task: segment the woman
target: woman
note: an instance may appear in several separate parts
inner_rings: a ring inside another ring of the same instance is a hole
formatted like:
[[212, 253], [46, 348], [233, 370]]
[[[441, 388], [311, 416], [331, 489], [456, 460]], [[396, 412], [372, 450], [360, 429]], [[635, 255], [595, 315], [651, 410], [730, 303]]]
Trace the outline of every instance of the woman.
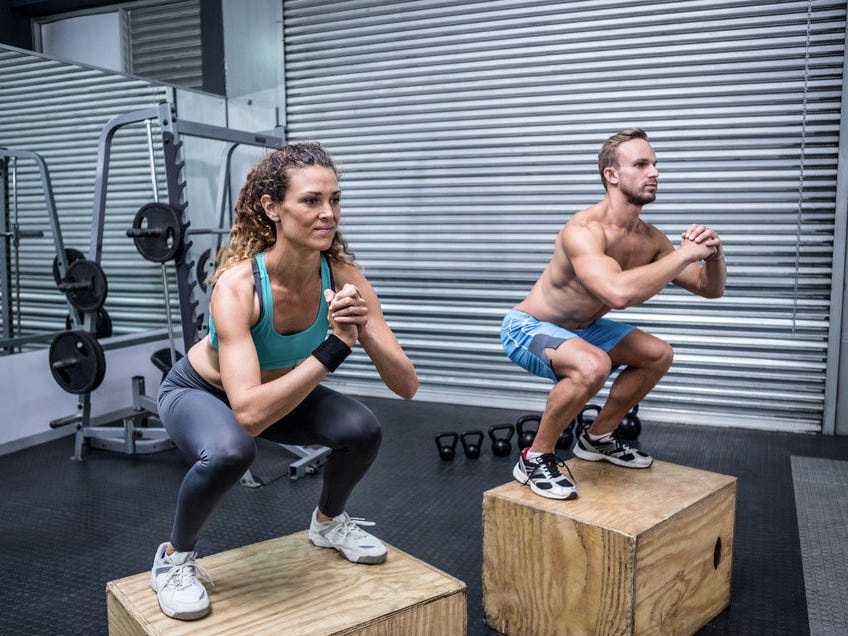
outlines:
[[176, 446], [196, 461], [181, 484], [170, 541], [160, 545], [153, 561], [152, 584], [165, 615], [186, 620], [203, 617], [210, 609], [209, 599], [197, 574], [206, 575], [195, 562], [195, 544], [203, 525], [254, 460], [256, 435], [280, 443], [300, 445], [319, 444], [333, 449], [323, 471], [323, 489], [310, 523], [309, 540], [317, 546], [335, 549], [354, 563], [379, 563], [386, 559], [386, 547], [344, 512], [347, 499], [376, 456], [381, 438], [379, 422], [363, 404], [319, 384], [344, 360], [357, 341], [362, 345], [388, 388], [407, 400], [418, 390], [415, 369], [384, 320], [377, 295], [357, 266], [337, 228], [340, 215], [340, 193], [334, 161], [318, 143], [297, 143], [276, 150], [253, 167], [239, 196], [231, 239], [231, 254], [215, 274], [215, 285], [210, 304], [209, 334], [176, 363], [159, 389], [159, 415]]

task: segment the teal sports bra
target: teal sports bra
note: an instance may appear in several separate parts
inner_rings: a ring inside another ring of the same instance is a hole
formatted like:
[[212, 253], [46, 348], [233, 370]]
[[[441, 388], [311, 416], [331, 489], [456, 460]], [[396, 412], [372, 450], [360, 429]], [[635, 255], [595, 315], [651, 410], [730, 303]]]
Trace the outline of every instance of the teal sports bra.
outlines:
[[[327, 257], [322, 254], [320, 267], [322, 287], [317, 315], [313, 323], [306, 329], [295, 334], [285, 335], [280, 334], [274, 329], [273, 302], [270, 281], [265, 264], [265, 253], [260, 253], [252, 261], [255, 287], [259, 296], [260, 314], [259, 319], [250, 329], [258, 356], [260, 369], [276, 369], [289, 368], [309, 356], [316, 347], [326, 338], [329, 327], [328, 312], [328, 305], [323, 295], [323, 289], [334, 289], [332, 273]], [[218, 351], [218, 339], [213, 320], [210, 314], [209, 323], [210, 345]]]

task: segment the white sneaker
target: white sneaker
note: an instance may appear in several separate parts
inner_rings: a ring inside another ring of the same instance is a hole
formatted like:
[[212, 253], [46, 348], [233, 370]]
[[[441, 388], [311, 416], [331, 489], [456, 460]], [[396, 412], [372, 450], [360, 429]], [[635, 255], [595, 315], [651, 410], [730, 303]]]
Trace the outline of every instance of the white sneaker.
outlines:
[[366, 531], [362, 530], [359, 526], [374, 526], [373, 522], [351, 517], [345, 512], [325, 522], [318, 521], [316, 508], [312, 516], [309, 532], [309, 540], [318, 547], [333, 548], [337, 550], [347, 559], [356, 563], [378, 564], [386, 560], [387, 550], [381, 541]]
[[[564, 500], [577, 498], [577, 490], [570, 470], [565, 462], [552, 453], [546, 453], [531, 459], [527, 459], [522, 451], [513, 470], [513, 477], [523, 485], [529, 485], [531, 490], [535, 493], [546, 498]], [[570, 479], [561, 474], [559, 466], [565, 467]]]
[[589, 461], [607, 461], [619, 466], [640, 469], [651, 467], [654, 458], [637, 448], [633, 448], [623, 441], [616, 438], [614, 434], [608, 434], [595, 441], [591, 441], [584, 432], [579, 436], [573, 451], [574, 455], [581, 459]]
[[197, 552], [175, 552], [170, 555], [165, 554], [169, 543], [163, 543], [158, 548], [155, 556], [151, 573], [151, 586], [156, 591], [161, 610], [168, 616], [180, 620], [192, 620], [204, 617], [210, 610], [210, 601], [205, 588], [196, 575], [198, 573], [212, 585], [211, 577], [195, 560]]

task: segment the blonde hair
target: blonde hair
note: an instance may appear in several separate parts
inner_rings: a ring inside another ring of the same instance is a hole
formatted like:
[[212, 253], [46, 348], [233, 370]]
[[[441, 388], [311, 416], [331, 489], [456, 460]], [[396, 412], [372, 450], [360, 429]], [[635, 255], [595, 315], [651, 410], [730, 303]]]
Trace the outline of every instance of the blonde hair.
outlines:
[[605, 168], [611, 166], [618, 166], [618, 150], [621, 144], [634, 139], [642, 139], [648, 142], [648, 137], [645, 131], [639, 128], [628, 128], [609, 137], [602, 146], [598, 154], [598, 167], [602, 183], [606, 191], [608, 187], [608, 185], [604, 175]]
[[[322, 166], [330, 169], [338, 176], [334, 161], [319, 143], [309, 141], [290, 144], [275, 150], [258, 162], [249, 173], [239, 194], [235, 210], [235, 218], [231, 231], [230, 244], [219, 252], [219, 265], [212, 278], [212, 283], [216, 282], [222, 273], [237, 263], [249, 259], [273, 246], [276, 241], [276, 227], [265, 213], [261, 203], [262, 195], [269, 195], [274, 202], [282, 202], [289, 185], [289, 174], [291, 170], [314, 166]], [[354, 263], [355, 256], [340, 232], [336, 231], [330, 248], [324, 252], [330, 259], [340, 263]]]

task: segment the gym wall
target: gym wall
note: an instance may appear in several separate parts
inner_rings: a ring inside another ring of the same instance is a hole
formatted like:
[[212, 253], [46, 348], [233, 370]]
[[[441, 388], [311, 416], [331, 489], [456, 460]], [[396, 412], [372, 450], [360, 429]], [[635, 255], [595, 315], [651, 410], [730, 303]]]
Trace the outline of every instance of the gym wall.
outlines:
[[[0, 46], [0, 145], [34, 151], [43, 156], [49, 168], [65, 246], [89, 253], [99, 134], [104, 124], [119, 114], [150, 107], [165, 99], [176, 104], [181, 117], [208, 124], [241, 126], [249, 130], [268, 130], [276, 123], [276, 110], [242, 103], [228, 106], [224, 98], [182, 89], [175, 89], [124, 75], [57, 61], [31, 52]], [[116, 336], [166, 327], [166, 318], [161, 267], [143, 259], [125, 233], [139, 207], [153, 200], [145, 126], [134, 125], [118, 131], [112, 148], [102, 260], [109, 287], [105, 308], [111, 316]], [[12, 405], [13, 412], [0, 423], [0, 454], [55, 436], [74, 432], [72, 427], [50, 431], [48, 421], [76, 412], [76, 398], [62, 391], [50, 377], [45, 344], [27, 347], [30, 351], [0, 357], [0, 402]], [[20, 276], [20, 302], [16, 293], [9, 299], [20, 322], [16, 335], [63, 330], [68, 309], [64, 295], [57, 290], [51, 273], [55, 250], [49, 230], [43, 238], [22, 239], [17, 264], [12, 261], [12, 277]], [[187, 137], [184, 148], [186, 191], [189, 207], [186, 212], [194, 227], [210, 227], [218, 222], [214, 204], [224, 143]], [[102, 386], [91, 395], [94, 416], [129, 403], [131, 375], [149, 375], [148, 392], [155, 394], [159, 378], [149, 359], [151, 351], [168, 345], [167, 341], [107, 352], [107, 374]], [[41, 184], [35, 165], [26, 161], [17, 162], [14, 192], [10, 181], [8, 206], [24, 229], [49, 229]], [[256, 160], [255, 152], [238, 150], [234, 159], [233, 181], [242, 182], [248, 166]], [[167, 268], [175, 333], [180, 351], [179, 307], [172, 265]], [[154, 142], [159, 197], [167, 199], [161, 153]], [[211, 237], [198, 236], [192, 249], [195, 256], [206, 247]], [[154, 126], [154, 141], [160, 133]]]
[[[677, 352], [672, 371], [642, 404], [646, 419], [804, 431], [820, 430], [824, 415], [837, 158], [845, 32], [845, 3], [825, 0], [740, 3], [734, 0], [611, 2], [404, 2], [284, 0], [286, 122], [290, 139], [317, 138], [336, 154], [342, 170], [344, 232], [383, 301], [389, 321], [417, 366], [422, 381], [418, 399], [541, 409], [549, 386], [506, 360], [497, 338], [502, 314], [525, 295], [549, 258], [555, 234], [572, 213], [603, 197], [596, 166], [598, 148], [609, 134], [634, 125], [646, 128], [659, 155], [659, 197], [643, 214], [676, 241], [689, 222], [708, 223], [722, 235], [729, 268], [728, 291], [721, 300], [703, 300], [672, 287], [644, 305], [615, 315], [670, 341]], [[345, 390], [380, 395], [386, 392], [360, 350], [333, 378]]]

